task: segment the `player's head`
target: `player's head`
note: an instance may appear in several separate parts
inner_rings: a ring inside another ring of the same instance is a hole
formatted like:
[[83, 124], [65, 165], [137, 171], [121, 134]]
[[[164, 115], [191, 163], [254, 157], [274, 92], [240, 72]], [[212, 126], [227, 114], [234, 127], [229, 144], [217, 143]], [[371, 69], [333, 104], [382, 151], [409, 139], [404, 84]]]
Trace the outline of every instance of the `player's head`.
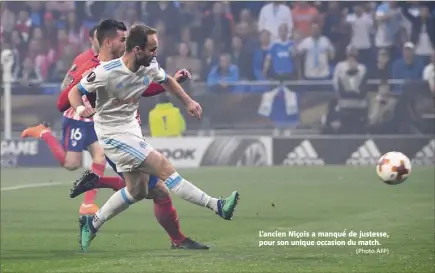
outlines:
[[105, 48], [109, 50], [113, 54], [115, 58], [121, 57], [124, 53], [125, 49], [126, 33], [127, 29], [124, 23], [113, 19], [109, 19], [101, 22], [97, 29], [96, 34], [100, 49]]
[[134, 54], [136, 63], [143, 66], [149, 66], [151, 62], [156, 55], [158, 46], [157, 30], [145, 25], [135, 25], [130, 28], [127, 38], [126, 45], [126, 52]]
[[96, 26], [92, 27], [89, 31], [89, 38], [88, 38], [92, 48], [96, 51], [98, 51], [99, 47], [99, 45], [96, 34], [98, 26], [97, 24]]

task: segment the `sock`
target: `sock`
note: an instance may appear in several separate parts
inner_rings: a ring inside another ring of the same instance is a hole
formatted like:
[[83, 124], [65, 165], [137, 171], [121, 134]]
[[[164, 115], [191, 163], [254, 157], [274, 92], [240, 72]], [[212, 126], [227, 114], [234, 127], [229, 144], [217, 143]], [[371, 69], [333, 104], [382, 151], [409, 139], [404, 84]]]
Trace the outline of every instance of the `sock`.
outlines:
[[166, 231], [173, 242], [178, 245], [184, 240], [185, 240], [185, 236], [181, 233], [180, 228], [178, 217], [176, 210], [172, 205], [172, 201], [170, 197], [163, 199], [154, 199], [154, 209], [155, 217], [158, 222]]
[[211, 197], [204, 192], [200, 189], [188, 181], [184, 179], [176, 172], [169, 177], [165, 182], [165, 183], [169, 190], [181, 198], [189, 202], [200, 206], [204, 206], [209, 208], [218, 213], [218, 206], [217, 208], [218, 199]]
[[103, 176], [102, 178], [101, 176], [96, 185], [97, 188], [109, 188], [114, 190], [117, 191], [125, 187], [125, 183], [123, 179], [120, 177], [114, 176], [116, 177], [111, 177]]
[[123, 211], [127, 209], [130, 205], [135, 203], [136, 201], [131, 195], [128, 191], [126, 187], [125, 187], [113, 194], [107, 201], [99, 210], [95, 215], [92, 224], [97, 231], [104, 223]]
[[65, 162], [66, 153], [64, 149], [57, 139], [52, 133], [51, 131], [45, 131], [41, 133], [41, 139], [47, 144], [55, 159], [63, 166]]
[[104, 173], [106, 165], [105, 164], [101, 164], [93, 162], [91, 166], [91, 170], [96, 174], [101, 177], [102, 176], [104, 176]]

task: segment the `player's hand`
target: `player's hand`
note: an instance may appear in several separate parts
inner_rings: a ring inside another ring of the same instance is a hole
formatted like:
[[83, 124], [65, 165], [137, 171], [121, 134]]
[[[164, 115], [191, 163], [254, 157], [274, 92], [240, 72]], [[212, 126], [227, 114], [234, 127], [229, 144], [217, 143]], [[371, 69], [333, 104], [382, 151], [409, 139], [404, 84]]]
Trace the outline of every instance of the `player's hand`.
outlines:
[[181, 69], [175, 73], [174, 77], [177, 82], [181, 83], [189, 79], [189, 81], [192, 77], [190, 73], [187, 69]]
[[201, 119], [202, 115], [202, 109], [199, 103], [193, 100], [191, 100], [186, 106], [186, 108], [189, 114], [198, 119]]
[[96, 112], [94, 108], [87, 106], [78, 106], [76, 110], [80, 117], [87, 118], [92, 117]]

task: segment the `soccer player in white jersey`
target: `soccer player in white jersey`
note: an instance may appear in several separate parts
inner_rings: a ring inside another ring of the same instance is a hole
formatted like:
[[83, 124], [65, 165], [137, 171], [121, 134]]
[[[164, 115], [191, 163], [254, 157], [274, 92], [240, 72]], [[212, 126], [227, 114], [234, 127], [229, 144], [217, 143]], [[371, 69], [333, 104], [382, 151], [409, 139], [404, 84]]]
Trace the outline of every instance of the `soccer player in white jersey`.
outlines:
[[83, 216], [84, 221], [81, 226], [81, 241], [82, 249], [86, 250], [99, 229], [105, 222], [126, 209], [132, 204], [142, 199], [147, 195], [149, 175], [154, 175], [161, 179], [172, 192], [183, 199], [192, 203], [209, 208], [226, 220], [231, 220], [239, 198], [239, 193], [235, 191], [225, 199], [212, 198], [201, 190], [180, 176], [167, 158], [154, 149], [143, 140], [141, 129], [136, 120], [135, 116], [143, 89], [153, 81], [161, 82], [165, 88], [175, 94], [184, 104], [190, 114], [200, 120], [202, 113], [201, 106], [189, 97], [180, 85], [160, 67], [155, 59], [158, 46], [157, 31], [151, 28], [143, 25], [136, 25], [130, 29], [126, 42], [126, 53], [120, 58], [101, 64], [69, 92], [69, 100], [80, 116], [85, 117], [94, 114], [83, 105], [81, 96], [89, 92], [97, 94], [96, 111], [94, 118], [96, 134], [106, 154], [116, 165], [117, 169], [123, 173], [126, 183], [126, 187], [115, 193], [100, 209], [94, 216]]

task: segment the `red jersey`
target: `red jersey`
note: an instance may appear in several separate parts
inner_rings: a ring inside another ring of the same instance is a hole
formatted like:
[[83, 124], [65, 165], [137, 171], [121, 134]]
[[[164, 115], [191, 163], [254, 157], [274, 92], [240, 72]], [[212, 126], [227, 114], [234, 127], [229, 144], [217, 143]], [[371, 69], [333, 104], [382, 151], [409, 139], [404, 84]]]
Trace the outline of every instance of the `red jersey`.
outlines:
[[81, 66], [87, 63], [87, 62], [95, 57], [95, 54], [91, 47], [90, 49], [87, 50], [78, 55], [74, 60], [72, 66], [68, 72], [72, 77], [76, 76], [79, 70], [81, 70]]
[[[71, 81], [70, 86], [74, 86], [79, 83], [82, 78], [87, 71], [92, 69], [98, 66], [100, 62], [99, 61], [98, 59], [93, 56], [85, 62], [82, 62], [77, 66], [75, 71], [73, 72], [75, 75], [72, 82]], [[88, 118], [84, 118], [79, 116], [76, 112], [74, 108], [70, 107], [65, 111], [64, 110], [63, 116], [70, 119], [78, 120], [86, 122], [93, 122], [93, 118], [92, 117]], [[85, 106], [92, 106], [89, 101], [87, 97], [88, 96], [82, 96], [83, 101]], [[75, 61], [80, 59], [79, 57], [83, 55], [83, 53], [77, 57]]]

